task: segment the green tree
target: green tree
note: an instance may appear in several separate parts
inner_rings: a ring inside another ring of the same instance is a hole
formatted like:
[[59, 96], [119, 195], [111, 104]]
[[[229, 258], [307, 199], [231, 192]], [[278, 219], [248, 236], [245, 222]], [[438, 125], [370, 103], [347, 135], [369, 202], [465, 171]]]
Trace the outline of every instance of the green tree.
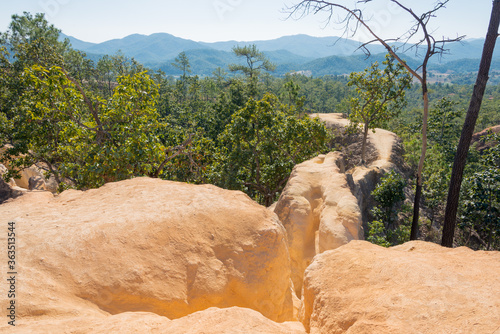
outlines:
[[[21, 132], [16, 121], [22, 117], [21, 106], [23, 102], [22, 97], [29, 88], [26, 84], [23, 75], [25, 68], [39, 64], [46, 66], [63, 65], [64, 55], [69, 49], [67, 41], [63, 42], [58, 41], [60, 31], [46, 21], [43, 14], [37, 14], [33, 16], [29, 13], [25, 12], [22, 16], [14, 15], [7, 31], [0, 36], [0, 44], [8, 47], [0, 47], [0, 77], [1, 83], [0, 94], [0, 148], [6, 144], [15, 144], [14, 149], [10, 149], [8, 153], [12, 156], [16, 156], [27, 151], [27, 141], [33, 136], [29, 131]], [[31, 158], [20, 155], [15, 163], [10, 165], [11, 171], [5, 176], [14, 175], [26, 164], [32, 162]]]
[[[396, 34], [389, 38], [384, 38], [379, 35], [371, 21], [366, 19], [364, 12], [368, 8], [359, 9], [359, 4], [371, 5], [375, 2], [371, 0], [365, 0], [353, 1], [347, 4], [336, 1], [303, 0], [291, 8], [291, 14], [302, 12], [302, 14], [324, 12], [329, 13], [328, 20], [336, 16], [339, 23], [343, 25], [347, 34], [355, 34], [361, 26], [374, 38], [360, 46], [369, 56], [368, 44], [377, 42], [383, 45], [387, 51], [397, 60], [399, 64], [404, 66], [413, 77], [420, 83], [423, 106], [422, 129], [422, 141], [421, 153], [416, 174], [416, 184], [411, 239], [416, 241], [418, 234], [419, 226], [420, 204], [422, 192], [422, 176], [427, 147], [427, 124], [429, 105], [428, 82], [427, 78], [429, 61], [431, 57], [437, 54], [443, 54], [446, 50], [446, 43], [460, 41], [464, 36], [451, 39], [447, 38], [438, 39], [433, 36], [433, 32], [429, 28], [430, 20], [436, 16], [438, 11], [446, 6], [449, 0], [436, 1], [433, 8], [427, 11], [419, 13], [406, 5], [397, 0], [390, 0], [391, 5], [395, 6], [408, 16], [413, 25], [406, 31], [392, 30]], [[412, 67], [402, 59], [401, 53], [389, 43], [394, 41], [403, 41], [407, 43], [413, 43], [414, 48], [422, 51], [422, 60], [419, 66]], [[336, 11], [342, 11], [345, 15], [338, 16]]]
[[[457, 107], [457, 103], [451, 100], [447, 96], [438, 101], [431, 109], [429, 114], [428, 131], [428, 156], [425, 161], [423, 177], [424, 181], [423, 197], [425, 205], [427, 206], [427, 215], [432, 223], [440, 223], [435, 226], [441, 228], [442, 218], [451, 171], [450, 166], [453, 160], [460, 130], [460, 126], [458, 121], [462, 115], [462, 109]], [[421, 122], [416, 120], [415, 127], [419, 129]]]
[[191, 73], [191, 68], [189, 60], [185, 52], [184, 51], [180, 53], [179, 53], [172, 64], [175, 68], [177, 68], [182, 71], [182, 78], [184, 79], [186, 78], [188, 73]]
[[372, 193], [373, 198], [378, 204], [373, 208], [371, 212], [375, 219], [368, 223], [369, 230], [367, 240], [373, 243], [386, 247], [405, 242], [409, 239], [409, 228], [404, 221], [400, 222], [398, 219], [398, 210], [405, 211], [405, 206], [401, 207], [401, 202], [405, 200], [404, 188], [406, 187], [406, 181], [396, 172], [392, 170], [381, 179], [381, 180]]
[[456, 107], [457, 103], [446, 97], [442, 97], [431, 110], [429, 117], [428, 128], [428, 138], [431, 145], [437, 145], [445, 150], [445, 153], [454, 156], [455, 144], [459, 136], [458, 135], [460, 128], [457, 120], [463, 115], [462, 110]]
[[162, 144], [159, 136], [161, 125], [155, 108], [158, 92], [154, 82], [144, 73], [118, 77], [117, 86], [109, 99], [104, 99], [87, 90], [60, 67], [45, 68], [38, 65], [34, 65], [24, 71], [24, 78], [27, 89], [22, 98], [22, 103], [13, 122], [16, 130], [12, 137], [14, 146], [12, 153], [24, 153], [19, 157], [10, 156], [12, 165], [22, 168], [37, 162], [43, 162], [59, 182], [69, 178], [77, 188], [92, 188], [101, 186], [105, 183], [142, 175], [153, 175], [161, 164], [166, 147]]
[[303, 111], [305, 100], [305, 96], [299, 96], [300, 86], [292, 80], [288, 80], [283, 85], [283, 91], [280, 96], [282, 100], [286, 103], [290, 105], [295, 105], [298, 112], [300, 113]]
[[98, 60], [96, 67], [96, 69], [99, 74], [98, 80], [101, 82], [105, 89], [105, 93], [108, 97], [112, 95], [113, 91], [113, 84], [116, 79], [117, 74], [115, 73], [112, 59], [109, 55], [105, 55]]
[[348, 85], [356, 87], [356, 96], [351, 99], [351, 110], [349, 118], [353, 124], [364, 123], [361, 159], [363, 164], [365, 163], [366, 147], [367, 138], [369, 129], [373, 130], [378, 127], [391, 118], [397, 115], [406, 102], [405, 97], [405, 89], [409, 87], [411, 83], [411, 76], [402, 65], [398, 63], [394, 64], [394, 59], [391, 55], [387, 55], [384, 61], [385, 69], [379, 69], [379, 64], [376, 62], [362, 72], [356, 73], [351, 73]]
[[461, 200], [463, 201], [459, 226], [464, 230], [469, 230], [469, 236], [474, 230], [484, 243], [486, 250], [497, 249], [500, 247], [500, 169], [489, 167], [475, 173], [465, 179], [465, 185]]
[[69, 49], [69, 41], [59, 42], [59, 38], [60, 30], [49, 24], [42, 13], [34, 16], [27, 12], [22, 15], [13, 15], [8, 31], [3, 34], [1, 44], [8, 45], [12, 52], [15, 59], [14, 63], [18, 71], [22, 71], [25, 66], [29, 66], [35, 64], [39, 64], [44, 66], [61, 65], [64, 53]]
[[128, 58], [130, 57], [125, 56], [120, 49], [117, 53], [110, 58], [112, 62], [113, 66], [113, 70], [115, 74], [115, 77], [127, 75], [131, 75], [136, 74], [142, 72], [146, 70], [143, 65], [133, 58]]
[[441, 246], [452, 247], [453, 243], [460, 192], [461, 185], [470, 145], [475, 126], [481, 106], [484, 93], [489, 76], [488, 76], [495, 46], [498, 35], [498, 31], [500, 24], [500, 0], [494, 0], [493, 3], [488, 29], [485, 40], [480, 65], [469, 106], [454, 160], [450, 182], [444, 221], [442, 241]]
[[239, 58], [243, 58], [245, 62], [244, 64], [230, 64], [228, 69], [232, 72], [242, 72], [248, 78], [250, 90], [250, 95], [254, 97], [257, 95], [257, 85], [260, 74], [262, 70], [269, 71], [274, 71], [276, 67], [265, 55], [264, 53], [259, 51], [255, 44], [242, 47], [238, 46], [233, 47], [233, 53]]
[[293, 107], [287, 106], [280, 103], [275, 95], [267, 94], [260, 100], [250, 99], [243, 108], [232, 115], [231, 122], [220, 136], [221, 147], [218, 166], [216, 166], [214, 176], [216, 183], [225, 188], [242, 190], [261, 203], [267, 206], [271, 205], [283, 189], [289, 177], [290, 172], [295, 165], [321, 152], [325, 152], [329, 136], [324, 124], [316, 119], [312, 119], [306, 116], [298, 117]]
[[489, 134], [484, 140], [492, 143], [490, 147], [484, 150], [480, 158], [479, 165], [475, 168], [473, 173], [465, 178], [461, 199], [462, 203], [459, 227], [465, 231], [469, 231], [469, 236], [474, 232], [483, 243], [486, 250], [495, 249], [500, 249], [500, 135], [496, 134]]

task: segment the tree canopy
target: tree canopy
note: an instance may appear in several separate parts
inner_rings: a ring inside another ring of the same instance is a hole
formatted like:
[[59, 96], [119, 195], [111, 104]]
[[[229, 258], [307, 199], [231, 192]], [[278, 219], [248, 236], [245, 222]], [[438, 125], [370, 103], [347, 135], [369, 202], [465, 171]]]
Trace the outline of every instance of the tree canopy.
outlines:
[[348, 85], [355, 86], [356, 96], [351, 99], [351, 109], [349, 118], [353, 124], [363, 123], [363, 136], [361, 156], [362, 163], [365, 164], [366, 143], [369, 129], [373, 130], [378, 127], [391, 118], [396, 116], [406, 103], [405, 96], [405, 89], [410, 86], [412, 78], [403, 65], [394, 62], [394, 58], [388, 54], [384, 62], [385, 68], [379, 70], [379, 64], [376, 62], [362, 72], [356, 73], [351, 73]]

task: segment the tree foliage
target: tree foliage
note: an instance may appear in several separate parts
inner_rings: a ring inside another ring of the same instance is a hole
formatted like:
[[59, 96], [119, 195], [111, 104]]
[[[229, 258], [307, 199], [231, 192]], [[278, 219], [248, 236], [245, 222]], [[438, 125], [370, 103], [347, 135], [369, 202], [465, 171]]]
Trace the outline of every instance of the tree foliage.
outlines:
[[[164, 147], [158, 134], [161, 127], [155, 107], [158, 92], [152, 80], [144, 73], [118, 77], [117, 85], [112, 96], [107, 100], [86, 91], [60, 67], [45, 68], [38, 65], [34, 65], [24, 71], [24, 80], [27, 88], [17, 115], [13, 120], [15, 131], [12, 136], [13, 152], [22, 153], [24, 158], [10, 161], [21, 168], [27, 163], [44, 162], [55, 176], [57, 180], [69, 179], [79, 188], [92, 188], [100, 186], [106, 182], [116, 181], [139, 175], [149, 175], [158, 167]], [[31, 158], [26, 162], [26, 156]]]
[[467, 241], [469, 241], [472, 234], [475, 234], [486, 250], [497, 249], [500, 247], [500, 135], [496, 134], [491, 134], [483, 139], [495, 144], [483, 151], [479, 161], [480, 168], [476, 169], [473, 173], [465, 178], [464, 183], [465, 186], [462, 192], [462, 203], [459, 227], [465, 231], [468, 236]]
[[412, 78], [403, 65], [394, 62], [394, 58], [388, 54], [384, 62], [385, 68], [380, 70], [378, 62], [376, 62], [362, 72], [350, 74], [349, 86], [355, 86], [356, 95], [351, 100], [351, 111], [348, 117], [355, 126], [359, 123], [363, 123], [363, 137], [361, 159], [363, 164], [365, 160], [366, 145], [369, 128], [373, 130], [378, 127], [391, 118], [395, 117], [404, 106], [406, 102], [405, 97], [405, 89], [410, 86]]
[[220, 161], [222, 174], [218, 175], [219, 183], [226, 188], [244, 190], [261, 203], [269, 207], [284, 187], [291, 171], [295, 165], [327, 149], [328, 134], [324, 125], [316, 119], [312, 119], [306, 116], [302, 117], [297, 116], [294, 108], [280, 103], [275, 95], [267, 94], [260, 100], [250, 99], [245, 106], [233, 115], [230, 123], [220, 137], [223, 153]]
[[257, 49], [256, 45], [250, 45], [246, 46], [236, 46], [232, 49], [234, 54], [239, 58], [244, 58], [244, 64], [230, 64], [228, 67], [231, 72], [242, 72], [247, 77], [251, 96], [255, 97], [257, 93], [257, 83], [262, 70], [269, 71], [274, 71], [276, 67], [265, 55], [265, 54]]
[[400, 204], [405, 200], [404, 188], [406, 187], [406, 182], [401, 175], [392, 170], [382, 178], [380, 182], [372, 192], [373, 199], [378, 203], [372, 210], [371, 213], [375, 219], [368, 223], [369, 230], [367, 240], [371, 242], [382, 246], [387, 247], [402, 243], [409, 240], [409, 225], [407, 225], [405, 219], [399, 219], [402, 210], [404, 212], [408, 209]]
[[185, 52], [182, 52], [175, 58], [174, 63], [172, 63], [173, 66], [182, 71], [182, 78], [186, 78], [187, 74], [192, 72], [191, 71], [191, 67], [189, 62], [189, 58], [187, 56]]

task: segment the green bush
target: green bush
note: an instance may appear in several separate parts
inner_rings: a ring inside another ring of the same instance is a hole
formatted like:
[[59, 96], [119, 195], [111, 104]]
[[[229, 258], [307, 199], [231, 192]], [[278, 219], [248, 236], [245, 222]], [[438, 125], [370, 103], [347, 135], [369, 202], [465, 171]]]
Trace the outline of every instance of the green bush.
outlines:
[[375, 220], [368, 223], [368, 235], [367, 240], [375, 244], [386, 247], [402, 243], [409, 240], [410, 230], [410, 224], [403, 219], [399, 219], [399, 213], [405, 213], [409, 211], [410, 207], [401, 203], [405, 200], [404, 188], [406, 187], [406, 181], [396, 171], [391, 171], [384, 176], [371, 194], [378, 204], [370, 211]]

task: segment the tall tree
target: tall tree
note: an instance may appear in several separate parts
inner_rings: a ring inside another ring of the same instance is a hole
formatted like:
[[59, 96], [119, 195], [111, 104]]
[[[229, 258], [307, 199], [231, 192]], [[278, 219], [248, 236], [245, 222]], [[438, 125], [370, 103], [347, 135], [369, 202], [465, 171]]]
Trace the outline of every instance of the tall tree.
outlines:
[[302, 117], [298, 116], [293, 106], [283, 105], [275, 95], [268, 93], [260, 100], [249, 99], [245, 106], [231, 116], [231, 121], [220, 135], [219, 139], [222, 144], [222, 151], [217, 173], [214, 175], [216, 184], [226, 188], [242, 190], [259, 202], [267, 206], [271, 205], [285, 186], [293, 167], [297, 164], [327, 150], [329, 134], [323, 123], [316, 119], [312, 119], [306, 115]]
[[255, 97], [257, 93], [257, 84], [259, 75], [262, 70], [269, 71], [274, 71], [276, 67], [265, 55], [264, 53], [259, 51], [255, 45], [250, 45], [242, 47], [238, 46], [233, 47], [233, 51], [236, 56], [240, 58], [244, 58], [246, 64], [230, 64], [228, 69], [232, 72], [240, 71], [246, 75], [249, 80], [250, 90], [250, 94]]
[[[446, 51], [445, 45], [450, 42], [460, 41], [464, 37], [436, 39], [428, 29], [428, 25], [431, 19], [436, 16], [436, 12], [445, 7], [449, 0], [437, 1], [432, 9], [419, 15], [411, 8], [404, 5], [398, 0], [388, 0], [393, 4], [408, 14], [412, 21], [412, 25], [410, 29], [395, 37], [383, 38], [370, 26], [370, 21], [365, 18], [362, 10], [357, 6], [361, 4], [369, 5], [377, 1], [363, 0], [353, 1], [352, 7], [335, 2], [315, 0], [305, 0], [289, 8], [290, 16], [297, 15], [301, 17], [311, 13], [328, 12], [328, 21], [334, 17], [339, 17], [339, 23], [344, 25], [344, 35], [355, 34], [361, 26], [374, 38], [359, 46], [369, 55], [368, 45], [375, 42], [382, 44], [391, 55], [412, 74], [414, 78], [420, 82], [422, 90], [422, 98], [424, 103], [422, 129], [422, 148], [416, 175], [417, 180], [415, 194], [412, 227], [410, 239], [415, 240], [418, 234], [420, 205], [422, 193], [422, 174], [427, 147], [427, 123], [429, 111], [429, 102], [427, 80], [427, 67], [430, 58], [437, 54], [442, 54]], [[418, 50], [423, 49], [423, 55], [421, 64], [414, 68], [410, 67], [401, 57], [399, 52], [389, 44], [391, 42], [401, 42]], [[337, 10], [342, 11], [346, 14], [337, 16]]]
[[3, 35], [0, 43], [9, 46], [11, 57], [5, 47], [0, 47], [0, 147], [7, 143], [11, 145], [0, 157], [0, 162], [6, 162], [9, 171], [3, 176], [7, 178], [15, 175], [24, 168], [37, 164], [59, 182], [71, 181], [72, 185], [79, 188], [97, 187], [104, 183], [141, 175], [162, 176], [167, 163], [171, 162], [173, 156], [182, 154], [189, 142], [170, 148], [171, 128], [161, 121], [157, 108], [158, 94], [157, 84], [146, 73], [138, 63], [121, 55], [110, 58], [111, 63], [103, 68], [104, 72], [111, 72], [115, 85], [112, 90], [95, 89], [96, 83], [103, 83], [103, 77], [94, 73], [99, 71], [83, 54], [70, 49], [67, 43], [58, 42], [59, 30], [48, 24], [41, 13], [33, 16], [26, 12], [24, 16], [14, 16], [9, 30]]
[[442, 239], [442, 245], [448, 247], [452, 247], [454, 237], [456, 222], [456, 217], [463, 174], [471, 141], [477, 119], [481, 106], [482, 100], [488, 79], [488, 75], [495, 46], [496, 40], [498, 36], [498, 30], [500, 22], [500, 0], [494, 0], [488, 29], [483, 49], [483, 51], [477, 78], [466, 117], [454, 161], [447, 200]]
[[[0, 35], [0, 45], [8, 47], [0, 47], [0, 73], [1, 89], [0, 100], [0, 119], [2, 119], [0, 126], [0, 148], [5, 144], [15, 145], [9, 152], [13, 156], [27, 153], [28, 147], [24, 144], [32, 137], [29, 132], [21, 133], [15, 125], [15, 120], [19, 118], [23, 95], [28, 88], [23, 77], [24, 69], [37, 64], [45, 66], [61, 65], [63, 63], [64, 55], [68, 50], [68, 41], [62, 42], [58, 41], [60, 31], [46, 21], [43, 14], [32, 15], [26, 11], [22, 16], [14, 14], [8, 30]], [[11, 164], [12, 168], [21, 167], [24, 162], [20, 161], [18, 165]], [[15, 137], [21, 135], [22, 140], [17, 142]]]
[[180, 53], [179, 53], [172, 64], [175, 67], [182, 71], [182, 78], [185, 79], [187, 75], [187, 73], [191, 73], [191, 68], [190, 64], [189, 59], [184, 51]]
[[461, 203], [461, 218], [460, 227], [469, 231], [470, 234], [474, 233], [479, 241], [483, 244], [486, 250], [497, 249], [500, 245], [500, 135], [491, 134], [482, 140], [496, 144], [484, 150], [481, 155], [479, 168], [473, 174], [466, 177], [464, 181], [466, 185], [463, 192], [463, 200]]
[[397, 115], [401, 109], [405, 104], [405, 89], [409, 87], [412, 79], [411, 76], [401, 64], [394, 64], [394, 59], [391, 55], [387, 55], [386, 60], [382, 63], [387, 66], [383, 69], [379, 69], [379, 65], [376, 61], [371, 67], [362, 72], [356, 73], [351, 73], [348, 85], [356, 87], [356, 96], [351, 99], [351, 111], [349, 118], [353, 124], [363, 123], [363, 134], [361, 158], [363, 164], [365, 163], [366, 147], [368, 130], [378, 127], [385, 121]]
[[69, 41], [60, 42], [59, 39], [60, 30], [49, 24], [46, 20], [43, 14], [38, 13], [34, 16], [27, 12], [22, 15], [13, 15], [9, 28], [1, 37], [0, 44], [8, 45], [12, 52], [15, 59], [14, 63], [18, 71], [22, 71], [25, 66], [29, 66], [35, 64], [39, 64], [43, 66], [60, 65], [64, 54], [69, 48]]

